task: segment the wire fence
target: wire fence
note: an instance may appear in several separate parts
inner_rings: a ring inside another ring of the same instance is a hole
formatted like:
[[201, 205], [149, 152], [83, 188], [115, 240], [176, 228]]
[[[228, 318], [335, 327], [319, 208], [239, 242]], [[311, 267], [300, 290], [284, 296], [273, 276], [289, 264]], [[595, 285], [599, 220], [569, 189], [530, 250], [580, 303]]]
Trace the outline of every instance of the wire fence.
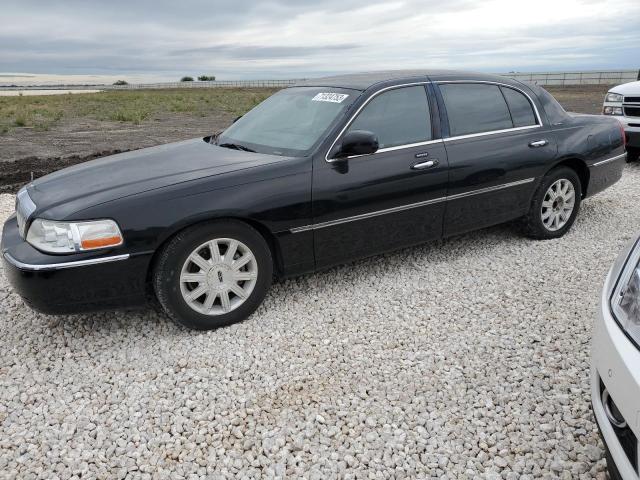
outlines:
[[512, 72], [499, 74], [516, 80], [545, 85], [605, 85], [620, 84], [640, 80], [640, 70], [618, 70], [616, 71], [585, 71], [563, 72]]
[[[280, 79], [276, 80], [233, 80], [172, 82], [118, 85], [66, 85], [44, 86], [18, 86], [12, 85], [0, 86], [0, 90], [22, 90], [39, 89], [55, 90], [64, 89], [81, 90], [86, 89], [117, 90], [162, 89], [193, 88], [284, 88], [301, 82], [307, 79]], [[611, 85], [625, 83], [640, 80], [640, 70], [627, 70], [589, 71], [555, 72], [512, 72], [498, 74], [507, 77], [541, 85]]]
[[[544, 85], [607, 85], [618, 84], [640, 80], [640, 70], [627, 70], [589, 71], [555, 72], [517, 72], [501, 73], [500, 75], [522, 81]], [[262, 87], [281, 88], [294, 85], [306, 79], [289, 79], [287, 80], [253, 80], [176, 82], [145, 84], [135, 84], [118, 86], [114, 85], [103, 87], [110, 90], [127, 89], [152, 89], [175, 88], [207, 88], [224, 87], [247, 88], [258, 88]]]
[[287, 87], [299, 83], [305, 79], [286, 79], [284, 80], [240, 80], [218, 81], [198, 81], [172, 82], [145, 84], [111, 85], [102, 88], [112, 90], [149, 89], [195, 88], [282, 88]]

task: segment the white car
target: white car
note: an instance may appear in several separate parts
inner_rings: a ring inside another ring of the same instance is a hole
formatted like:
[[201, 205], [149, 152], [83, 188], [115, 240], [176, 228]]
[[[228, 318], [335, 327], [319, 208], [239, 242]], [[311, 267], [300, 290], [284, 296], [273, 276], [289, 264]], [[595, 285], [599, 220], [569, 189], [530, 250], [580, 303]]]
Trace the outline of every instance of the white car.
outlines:
[[605, 97], [602, 114], [616, 116], [623, 126], [627, 137], [627, 141], [628, 161], [638, 160], [640, 153], [640, 81], [636, 81], [617, 86], [609, 90]]
[[640, 235], [619, 255], [608, 275], [601, 296], [600, 306], [594, 330], [592, 358], [591, 387], [593, 409], [607, 452], [607, 462], [612, 479], [640, 480], [640, 446], [638, 441], [640, 434]]

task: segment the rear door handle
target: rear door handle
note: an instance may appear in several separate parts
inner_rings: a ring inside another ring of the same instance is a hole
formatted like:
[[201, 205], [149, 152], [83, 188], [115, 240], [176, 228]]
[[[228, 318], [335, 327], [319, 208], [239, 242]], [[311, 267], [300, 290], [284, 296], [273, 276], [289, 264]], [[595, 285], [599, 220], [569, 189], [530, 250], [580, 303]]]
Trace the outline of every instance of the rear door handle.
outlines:
[[411, 169], [416, 170], [422, 170], [432, 168], [438, 165], [438, 163], [439, 163], [437, 159], [432, 159], [427, 161], [414, 164], [411, 167]]
[[533, 148], [537, 148], [542, 147], [548, 144], [548, 141], [546, 140], [541, 140], [537, 141], [533, 141], [529, 143], [529, 147]]

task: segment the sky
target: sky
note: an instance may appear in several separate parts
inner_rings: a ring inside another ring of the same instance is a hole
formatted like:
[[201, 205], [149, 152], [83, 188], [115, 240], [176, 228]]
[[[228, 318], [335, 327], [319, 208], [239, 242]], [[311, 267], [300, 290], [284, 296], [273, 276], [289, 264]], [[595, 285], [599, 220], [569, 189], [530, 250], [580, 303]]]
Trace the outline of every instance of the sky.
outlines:
[[364, 0], [256, 0], [113, 0], [103, 1], [81, 0], [2, 0], [0, 11], [0, 85], [17, 76], [25, 80], [60, 76], [83, 75], [76, 78], [121, 78], [131, 81], [177, 80], [184, 75], [214, 75], [219, 79], [254, 79], [305, 78], [339, 73], [388, 69], [448, 68], [500, 73], [514, 71], [556, 71], [640, 68], [640, 0]]

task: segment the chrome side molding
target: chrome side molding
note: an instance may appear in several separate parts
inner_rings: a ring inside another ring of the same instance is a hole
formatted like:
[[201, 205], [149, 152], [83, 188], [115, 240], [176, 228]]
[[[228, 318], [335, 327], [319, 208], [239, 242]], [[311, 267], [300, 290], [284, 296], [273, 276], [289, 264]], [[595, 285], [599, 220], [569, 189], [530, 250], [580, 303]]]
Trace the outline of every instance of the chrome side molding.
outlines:
[[378, 216], [397, 212], [420, 207], [432, 204], [440, 203], [446, 201], [446, 197], [442, 197], [429, 200], [391, 208], [362, 214], [335, 220], [314, 224], [289, 229], [291, 233], [299, 233], [305, 231], [319, 229], [341, 224], [365, 219]]
[[298, 233], [311, 230], [315, 230], [374, 217], [416, 208], [433, 204], [450, 201], [469, 196], [492, 192], [533, 182], [536, 178], [530, 178], [504, 184], [480, 189], [453, 195], [441, 197], [424, 201], [376, 211], [343, 218], [304, 226], [291, 228], [290, 233]]
[[603, 165], [620, 159], [627, 156], [627, 152], [623, 153], [623, 154], [607, 159], [597, 162], [591, 165], [590, 167], [594, 167]]
[[526, 184], [533, 182], [536, 178], [529, 178], [504, 184], [495, 186], [487, 187], [480, 189], [448, 196], [446, 198], [448, 201], [475, 195], [487, 193], [508, 188]]

